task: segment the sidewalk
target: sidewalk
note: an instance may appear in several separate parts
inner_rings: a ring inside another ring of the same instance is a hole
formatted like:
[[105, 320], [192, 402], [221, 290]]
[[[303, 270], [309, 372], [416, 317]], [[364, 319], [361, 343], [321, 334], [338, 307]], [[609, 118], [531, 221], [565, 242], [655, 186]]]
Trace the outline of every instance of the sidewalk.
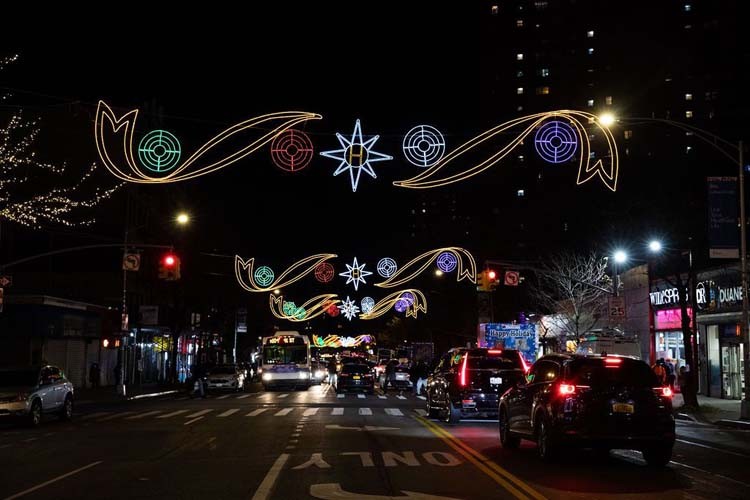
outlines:
[[741, 402], [737, 400], [715, 398], [698, 395], [698, 402], [700, 407], [697, 411], [683, 408], [684, 403], [682, 394], [674, 394], [673, 401], [673, 406], [678, 415], [691, 420], [695, 420], [699, 422], [725, 426], [741, 429], [750, 429], [750, 421], [744, 421], [740, 420], [740, 412]]
[[126, 386], [126, 395], [118, 394], [116, 386], [107, 386], [95, 388], [76, 388], [75, 391], [76, 404], [104, 403], [151, 397], [179, 392], [185, 388], [181, 385], [159, 384], [144, 384], [142, 385], [132, 385]]

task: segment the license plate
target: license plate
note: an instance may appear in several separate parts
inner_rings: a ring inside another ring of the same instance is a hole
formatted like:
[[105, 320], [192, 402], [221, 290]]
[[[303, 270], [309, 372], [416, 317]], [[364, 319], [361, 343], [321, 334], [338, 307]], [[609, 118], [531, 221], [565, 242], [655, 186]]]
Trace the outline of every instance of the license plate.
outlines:
[[491, 377], [490, 380], [490, 384], [493, 385], [498, 385], [502, 384], [502, 378], [500, 377]]
[[353, 376], [353, 380], [360, 380], [361, 377], [359, 376]]
[[634, 414], [634, 405], [625, 403], [616, 403], [612, 405], [613, 413], [617, 413]]

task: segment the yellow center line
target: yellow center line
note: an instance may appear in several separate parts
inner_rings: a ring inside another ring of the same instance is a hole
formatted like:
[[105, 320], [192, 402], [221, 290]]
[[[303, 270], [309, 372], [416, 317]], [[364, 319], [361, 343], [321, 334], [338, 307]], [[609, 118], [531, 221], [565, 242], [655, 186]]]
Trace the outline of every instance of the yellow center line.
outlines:
[[[518, 498], [526, 498], [530, 497], [537, 500], [546, 500], [546, 498], [527, 484], [522, 480], [500, 466], [492, 460], [454, 436], [445, 429], [422, 417], [413, 417], [453, 448], [460, 453], [481, 470], [492, 477], [499, 484], [512, 493]], [[518, 491], [514, 486], [520, 488], [525, 494]], [[521, 496], [516, 495], [518, 492]], [[512, 484], [508, 483], [509, 480]]]

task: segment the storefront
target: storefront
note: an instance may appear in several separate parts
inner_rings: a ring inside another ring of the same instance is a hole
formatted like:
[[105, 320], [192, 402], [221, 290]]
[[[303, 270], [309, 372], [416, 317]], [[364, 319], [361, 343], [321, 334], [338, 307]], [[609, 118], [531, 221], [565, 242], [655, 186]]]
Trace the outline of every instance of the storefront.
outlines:
[[[675, 373], [679, 373], [679, 368], [687, 364], [685, 356], [684, 341], [682, 327], [682, 313], [679, 303], [678, 289], [659, 279], [651, 284], [650, 301], [652, 312], [652, 330], [649, 359], [652, 364], [660, 358], [674, 365]], [[687, 314], [692, 324], [693, 318], [692, 307], [687, 307]], [[688, 292], [687, 300], [690, 304], [691, 298]], [[682, 279], [686, 280], [687, 276]]]
[[741, 399], [744, 388], [744, 349], [740, 326], [742, 299], [741, 278], [738, 266], [731, 266], [699, 273], [696, 287], [697, 321], [699, 328], [700, 392], [708, 396], [729, 399]]

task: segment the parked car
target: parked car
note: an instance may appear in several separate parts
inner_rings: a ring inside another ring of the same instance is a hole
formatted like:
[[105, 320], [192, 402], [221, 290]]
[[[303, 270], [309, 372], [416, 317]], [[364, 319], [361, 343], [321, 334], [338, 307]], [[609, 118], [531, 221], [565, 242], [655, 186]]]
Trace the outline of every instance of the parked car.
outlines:
[[28, 368], [8, 369], [0, 369], [0, 417], [17, 417], [25, 419], [30, 425], [39, 425], [44, 414], [56, 414], [63, 420], [70, 420], [73, 415], [74, 387], [72, 383], [67, 380], [62, 370], [55, 366], [47, 365]]
[[521, 438], [537, 441], [538, 453], [543, 460], [550, 460], [561, 454], [564, 447], [572, 446], [596, 449], [605, 453], [612, 449], [639, 449], [649, 466], [664, 466], [669, 462], [675, 440], [675, 430], [670, 387], [662, 387], [646, 362], [623, 356], [589, 356], [557, 354], [543, 357], [533, 364], [526, 379], [503, 394], [499, 407], [500, 443], [507, 448], [517, 448]]
[[408, 366], [399, 364], [397, 360], [390, 360], [389, 363], [393, 365], [393, 377], [389, 379], [387, 364], [385, 369], [380, 372], [379, 383], [382, 390], [385, 391], [389, 388], [394, 388], [400, 390], [412, 390], [413, 386], [410, 375]]
[[226, 389], [238, 391], [245, 389], [245, 377], [242, 369], [235, 365], [219, 365], [208, 370], [206, 381], [208, 390], [215, 389]]
[[512, 349], [464, 348], [454, 348], [443, 355], [427, 381], [427, 410], [430, 417], [439, 418], [449, 423], [456, 423], [466, 417], [493, 417], [497, 415], [499, 398], [506, 390], [525, 378], [525, 365], [520, 352]]
[[336, 377], [335, 386], [336, 393], [346, 392], [348, 390], [356, 390], [363, 391], [369, 394], [374, 393], [374, 376], [371, 369], [367, 364], [362, 363], [360, 364], [344, 364]]

